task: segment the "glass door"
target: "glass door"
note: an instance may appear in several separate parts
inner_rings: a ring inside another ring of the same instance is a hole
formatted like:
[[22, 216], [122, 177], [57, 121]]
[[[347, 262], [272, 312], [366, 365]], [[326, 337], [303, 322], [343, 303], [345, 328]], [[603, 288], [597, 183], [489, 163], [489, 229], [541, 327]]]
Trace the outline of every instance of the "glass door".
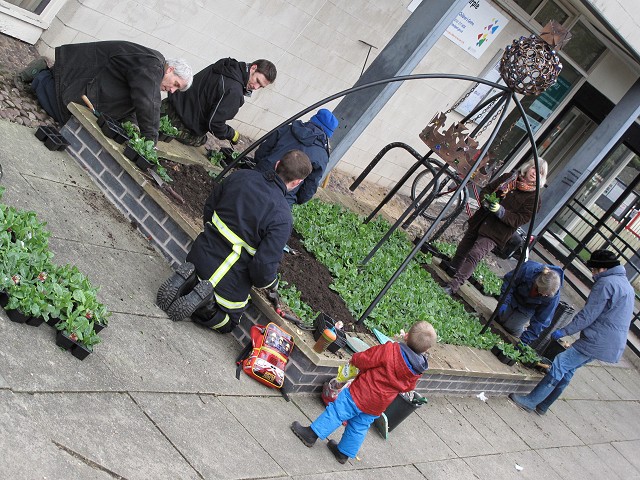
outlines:
[[576, 107], [572, 107], [545, 136], [540, 139], [538, 149], [539, 155], [543, 157], [549, 164], [548, 181], [553, 178], [554, 173], [561, 171], [565, 164], [582, 145], [596, 128], [597, 124]]

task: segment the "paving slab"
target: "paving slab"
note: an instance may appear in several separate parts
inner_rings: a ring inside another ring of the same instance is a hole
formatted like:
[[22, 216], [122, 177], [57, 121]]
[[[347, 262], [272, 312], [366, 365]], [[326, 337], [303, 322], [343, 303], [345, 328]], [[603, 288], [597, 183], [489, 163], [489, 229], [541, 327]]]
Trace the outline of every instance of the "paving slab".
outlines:
[[112, 377], [117, 378], [124, 390], [132, 391], [183, 392], [235, 395], [263, 395], [280, 397], [279, 392], [262, 385], [243, 374], [238, 381], [235, 377], [235, 359], [242, 347], [230, 336], [220, 335], [187, 321], [175, 323], [166, 318], [151, 318], [121, 314], [116, 314], [111, 318], [109, 328], [100, 333], [106, 332], [104, 343], [98, 346], [95, 354], [104, 358]]
[[[81, 362], [69, 352], [61, 349], [55, 345], [55, 329], [45, 324], [37, 327], [11, 322], [4, 311], [0, 309], [0, 373], [13, 391], [33, 392], [44, 391], [107, 391], [122, 390], [123, 384], [111, 374], [99, 353], [93, 353]], [[101, 345], [96, 345], [96, 352], [100, 351]], [[109, 335], [105, 329], [105, 342]]]
[[71, 394], [54, 393], [33, 395], [31, 401], [32, 415], [39, 429], [47, 436], [68, 451], [115, 473], [116, 478], [138, 479], [161, 478], [198, 478], [197, 475], [164, 434], [147, 416], [128, 393], [93, 393]]
[[601, 403], [588, 400], [559, 400], [553, 404], [550, 411], [547, 415], [553, 415], [560, 421], [566, 425], [583, 443], [588, 445], [625, 439], [616, 430], [611, 424], [610, 420], [611, 416], [609, 409], [603, 409]]
[[[479, 480], [511, 480], [515, 479], [522, 480], [528, 479], [533, 480], [562, 480], [567, 477], [558, 475], [556, 471], [535, 451], [529, 450], [525, 450], [520, 452], [514, 452], [494, 455], [465, 458], [465, 461], [475, 474]], [[523, 469], [518, 471], [516, 465]]]
[[633, 401], [620, 401], [618, 402], [609, 402], [602, 407], [602, 411], [606, 412], [608, 421], [611, 423], [613, 429], [617, 431], [622, 439], [629, 440], [635, 440], [640, 438], [640, 403]]
[[598, 480], [603, 479], [612, 480], [623, 479], [627, 477], [619, 477], [615, 472], [602, 462], [601, 458], [591, 449], [587, 446], [579, 446], [577, 447], [565, 447], [545, 449], [538, 450], [538, 454], [564, 479], [569, 473], [572, 478], [578, 478], [582, 480]]
[[526, 412], [509, 400], [504, 398], [504, 401], [496, 402], [492, 402], [490, 405], [502, 420], [507, 423], [526, 444], [532, 449], [550, 448], [555, 447], [583, 445], [582, 441], [566, 426], [554, 415], [548, 414], [544, 416], [540, 416], [535, 413], [530, 412]]
[[490, 406], [491, 402], [503, 402], [508, 401], [503, 398], [489, 398], [486, 403], [475, 397], [462, 397], [458, 398], [452, 397], [447, 398], [460, 416], [461, 414], [477, 432], [481, 435], [485, 442], [492, 446], [498, 452], [506, 452], [523, 450], [528, 448], [526, 444], [512, 429], [509, 425], [502, 420]]
[[48, 435], [43, 430], [41, 425], [34, 418], [34, 411], [37, 407], [31, 395], [0, 391], [0, 452], [0, 471], [5, 479], [49, 478], [56, 479], [90, 479], [105, 480], [114, 478], [111, 474], [93, 466], [65, 450]]
[[629, 391], [631, 398], [620, 398], [627, 400], [640, 400], [640, 373], [634, 368], [616, 368], [609, 366], [605, 366], [604, 369], [610, 374], [622, 385]]
[[6, 203], [23, 209], [37, 211], [39, 220], [47, 222], [47, 228], [53, 237], [79, 241], [85, 244], [104, 246], [125, 250], [145, 252], [149, 249], [141, 234], [136, 234], [131, 224], [100, 192], [71, 186], [36, 177], [29, 177], [27, 180], [31, 188], [25, 192], [15, 191], [16, 186], [8, 184], [5, 199]]
[[[294, 413], [295, 406], [286, 409], [284, 398], [264, 399], [251, 399], [235, 398], [234, 401], [209, 395], [191, 395], [134, 393], [133, 397], [146, 414], [182, 455], [200, 478], [238, 479], [242, 478], [275, 477], [284, 475], [286, 467], [271, 456], [276, 452], [279, 456], [290, 455], [283, 447], [283, 439], [279, 425]], [[275, 443], [272, 438], [269, 450], [262, 442], [261, 435], [274, 435], [275, 431], [279, 438]]]
[[612, 442], [611, 445], [636, 469], [634, 470], [640, 471], [640, 455], [637, 454], [640, 450], [640, 440], [631, 440], [633, 441], [617, 442]]
[[449, 460], [436, 461], [425, 463], [420, 463], [415, 465], [422, 475], [430, 480], [449, 480], [453, 479], [460, 480], [478, 480], [478, 477], [467, 463], [462, 459], [457, 458]]
[[484, 455], [496, 453], [496, 449], [484, 439], [480, 433], [462, 415], [458, 415], [456, 409], [449, 400], [443, 397], [433, 397], [425, 407], [416, 410], [416, 414], [420, 417], [457, 456], [462, 457], [477, 455]]
[[50, 151], [34, 136], [36, 129], [26, 128], [17, 124], [1, 120], [0, 125], [0, 136], [3, 140], [3, 147], [0, 153], [0, 160], [4, 173], [3, 184], [12, 185], [16, 177], [20, 175], [26, 177], [36, 177], [54, 182], [61, 183], [71, 186], [97, 191], [99, 190], [74, 159], [64, 151]]
[[373, 469], [341, 471], [311, 475], [295, 476], [290, 478], [294, 480], [371, 480], [423, 480], [425, 478], [415, 466], [411, 465], [406, 466], [386, 467]]
[[167, 262], [155, 252], [148, 250], [140, 252], [118, 249], [107, 246], [85, 245], [78, 242], [51, 239], [50, 246], [55, 255], [53, 260], [58, 264], [70, 263], [77, 266], [89, 279], [94, 286], [99, 286], [98, 298], [106, 305], [109, 311], [154, 317], [169, 318], [155, 304], [156, 293], [160, 285], [172, 272]]
[[635, 467], [610, 443], [602, 443], [588, 446], [592, 450], [606, 466], [622, 479], [631, 480], [636, 480], [640, 479], [640, 471]]
[[[626, 400], [637, 400], [637, 398], [633, 391], [629, 389], [627, 385], [623, 384], [617, 377], [614, 371], [621, 370], [618, 368], [611, 368], [609, 369], [601, 367], [599, 368], [591, 368], [591, 372], [598, 381], [607, 388], [615, 395], [617, 399]], [[640, 381], [640, 379], [636, 380]]]

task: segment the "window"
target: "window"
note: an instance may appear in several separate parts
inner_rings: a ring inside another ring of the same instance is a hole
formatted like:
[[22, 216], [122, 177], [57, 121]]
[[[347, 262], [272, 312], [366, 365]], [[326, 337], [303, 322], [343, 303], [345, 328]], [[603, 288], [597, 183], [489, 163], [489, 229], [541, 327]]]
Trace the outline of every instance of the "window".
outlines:
[[49, 2], [49, 0], [6, 0], [7, 2], [30, 12], [38, 14], [42, 13], [42, 12]]
[[535, 15], [534, 19], [542, 26], [546, 25], [550, 20], [554, 20], [563, 25], [568, 20], [570, 16], [568, 12], [555, 2], [551, 0], [548, 0], [542, 7]]
[[564, 46], [562, 52], [577, 63], [584, 71], [588, 71], [595, 63], [598, 58], [606, 51], [606, 47], [587, 27], [580, 19], [570, 30], [572, 36], [571, 40]]

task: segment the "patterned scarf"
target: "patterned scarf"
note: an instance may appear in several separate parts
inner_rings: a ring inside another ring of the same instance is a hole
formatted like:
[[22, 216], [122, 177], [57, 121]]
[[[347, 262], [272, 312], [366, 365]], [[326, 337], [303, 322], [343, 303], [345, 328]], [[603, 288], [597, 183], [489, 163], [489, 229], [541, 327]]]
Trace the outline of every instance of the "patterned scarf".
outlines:
[[516, 182], [516, 187], [518, 190], [525, 191], [525, 192], [534, 191], [536, 187], [535, 180], [533, 184], [528, 183], [523, 179], [519, 176]]

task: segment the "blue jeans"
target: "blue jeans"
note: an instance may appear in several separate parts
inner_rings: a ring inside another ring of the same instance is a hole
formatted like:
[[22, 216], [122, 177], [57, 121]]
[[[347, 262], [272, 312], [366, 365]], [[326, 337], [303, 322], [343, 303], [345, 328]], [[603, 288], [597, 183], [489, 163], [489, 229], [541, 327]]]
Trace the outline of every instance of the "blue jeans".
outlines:
[[558, 399], [563, 391], [569, 384], [574, 374], [577, 369], [593, 360], [593, 357], [580, 353], [574, 348], [570, 348], [556, 356], [549, 371], [546, 376], [554, 387], [552, 391], [543, 399], [538, 403], [537, 408], [542, 412], [546, 412], [551, 405]]
[[345, 455], [351, 458], [355, 458], [363, 442], [369, 427], [378, 416], [367, 414], [361, 411], [356, 405], [352, 398], [348, 388], [344, 388], [340, 393], [334, 402], [329, 403], [324, 412], [311, 424], [311, 428], [319, 438], [323, 440], [336, 430], [344, 421], [348, 421], [347, 425], [338, 446], [338, 450]]
[[52, 69], [46, 69], [39, 72], [31, 83], [31, 89], [36, 95], [40, 104], [47, 113], [59, 123], [63, 123], [63, 119], [58, 104], [54, 78]]

